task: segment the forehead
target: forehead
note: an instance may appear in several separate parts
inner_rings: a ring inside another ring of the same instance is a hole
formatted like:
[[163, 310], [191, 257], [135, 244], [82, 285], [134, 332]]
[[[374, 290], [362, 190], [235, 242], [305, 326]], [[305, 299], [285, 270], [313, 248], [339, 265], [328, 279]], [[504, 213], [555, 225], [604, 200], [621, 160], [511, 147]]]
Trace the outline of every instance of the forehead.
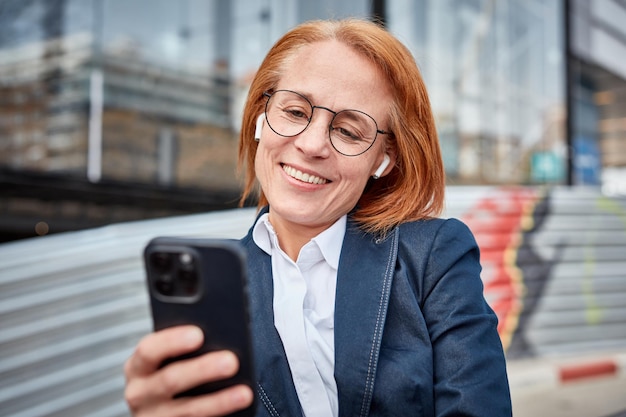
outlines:
[[299, 49], [287, 62], [283, 69], [282, 74], [276, 89], [288, 89], [304, 94], [316, 105], [323, 105], [338, 110], [349, 108], [361, 110], [375, 117], [382, 117], [387, 114], [387, 110], [390, 106], [392, 97], [389, 87], [381, 72], [374, 64], [347, 45], [338, 41], [325, 41], [309, 44]]

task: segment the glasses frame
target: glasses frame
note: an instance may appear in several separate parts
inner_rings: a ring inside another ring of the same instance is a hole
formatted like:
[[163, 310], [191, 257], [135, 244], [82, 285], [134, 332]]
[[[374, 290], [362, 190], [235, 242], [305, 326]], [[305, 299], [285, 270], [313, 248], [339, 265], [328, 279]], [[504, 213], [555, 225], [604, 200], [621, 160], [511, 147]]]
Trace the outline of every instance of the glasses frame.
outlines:
[[[313, 105], [307, 97], [293, 90], [282, 89], [271, 92], [267, 91], [263, 92], [263, 96], [267, 98], [265, 105], [265, 118], [268, 125], [273, 132], [282, 137], [294, 137], [305, 131], [309, 126], [312, 120], [315, 109], [322, 109], [334, 114], [328, 125], [328, 138], [333, 148], [339, 153], [349, 157], [361, 155], [369, 150], [375, 142], [379, 134], [384, 134], [388, 135], [390, 132], [379, 129], [376, 120], [368, 114], [362, 111], [354, 109], [344, 109], [337, 112], [327, 107]], [[331, 133], [333, 129], [332, 126], [336, 116], [340, 113], [346, 111], [354, 111], [362, 114], [368, 117], [373, 121], [376, 128], [374, 138], [367, 148], [356, 154], [347, 154], [338, 150], [332, 139]], [[278, 132], [272, 127], [267, 115], [269, 102], [273, 95], [279, 92], [287, 92], [295, 94], [304, 99], [311, 107], [311, 115], [306, 125], [298, 132], [292, 135], [285, 135]]]

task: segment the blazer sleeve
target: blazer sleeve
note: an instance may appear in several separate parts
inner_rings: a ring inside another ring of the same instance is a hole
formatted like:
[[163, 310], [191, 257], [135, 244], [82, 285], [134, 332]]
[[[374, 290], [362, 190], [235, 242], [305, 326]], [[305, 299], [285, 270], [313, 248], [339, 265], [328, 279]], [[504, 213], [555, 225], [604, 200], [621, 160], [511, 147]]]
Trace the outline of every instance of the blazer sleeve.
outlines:
[[433, 350], [435, 415], [440, 416], [512, 416], [511, 401], [503, 349], [497, 330], [497, 317], [484, 299], [478, 246], [469, 228], [458, 220], [450, 219], [443, 222], [435, 234], [425, 270], [422, 298], [422, 311], [428, 327]]

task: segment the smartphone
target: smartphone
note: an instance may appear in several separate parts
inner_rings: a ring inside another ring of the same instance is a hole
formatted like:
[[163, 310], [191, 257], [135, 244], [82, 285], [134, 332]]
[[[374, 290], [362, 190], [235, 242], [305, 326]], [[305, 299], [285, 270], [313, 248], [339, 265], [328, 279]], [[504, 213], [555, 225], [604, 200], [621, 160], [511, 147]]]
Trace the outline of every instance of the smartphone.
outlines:
[[[231, 350], [238, 356], [240, 367], [238, 373], [230, 379], [204, 384], [179, 394], [175, 397], [199, 395], [237, 384], [248, 384], [254, 392], [255, 383], [246, 286], [246, 268], [245, 253], [236, 240], [158, 237], [151, 240], [144, 249], [144, 258], [154, 331], [178, 325], [194, 324], [204, 331], [204, 344], [198, 351], [166, 360], [162, 366], [174, 361], [193, 357], [215, 350]], [[256, 399], [252, 406], [232, 415], [239, 417], [255, 415]]]

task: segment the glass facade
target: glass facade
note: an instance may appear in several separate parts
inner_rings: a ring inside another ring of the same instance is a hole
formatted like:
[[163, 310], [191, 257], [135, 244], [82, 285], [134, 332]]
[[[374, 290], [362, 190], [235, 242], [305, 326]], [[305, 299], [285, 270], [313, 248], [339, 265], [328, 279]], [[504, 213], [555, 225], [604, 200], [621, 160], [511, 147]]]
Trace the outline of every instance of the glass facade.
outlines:
[[601, 184], [605, 195], [626, 195], [626, 65], [624, 59], [626, 55], [626, 6], [623, 2], [608, 0], [583, 1], [578, 0], [568, 2], [571, 15], [569, 69], [571, 137], [573, 153], [572, 182], [576, 184]]
[[449, 182], [457, 184], [514, 184], [563, 182], [565, 178], [565, 138], [563, 129], [565, 102], [565, 78], [563, 54], [563, 9], [560, 1], [484, 0], [461, 1], [449, 0], [390, 0], [388, 27], [410, 45], [423, 72], [431, 93], [432, 102], [437, 119]]
[[248, 84], [265, 53], [280, 34], [300, 21], [329, 16], [368, 15], [365, 1], [336, 4], [332, 2], [225, 0], [33, 0], [3, 0], [0, 4], [0, 167], [18, 170], [55, 173], [87, 179], [94, 183], [106, 180], [209, 189], [239, 189], [239, 182], [234, 174], [239, 119]]
[[230, 92], [226, 58], [222, 56], [214, 29], [216, 2], [192, 1], [171, 2], [167, 1], [68, 0], [43, 1], [6, 1], [1, 3], [0, 74], [2, 109], [0, 137], [3, 149], [0, 164], [14, 169], [61, 173], [72, 176], [86, 177], [93, 182], [109, 180], [179, 186], [220, 187], [238, 187], [232, 176], [235, 139], [229, 125]]
[[266, 51], [281, 34], [298, 23], [313, 18], [369, 17], [374, 7], [383, 9], [386, 26], [410, 48], [424, 74], [437, 120], [449, 184], [603, 184], [607, 192], [626, 194], [626, 68], [621, 57], [626, 56], [626, 6], [616, 0], [395, 0], [380, 1], [221, 0], [1, 0], [0, 5], [0, 171], [54, 176], [83, 180], [90, 184], [139, 184], [161, 190], [182, 189], [212, 193], [218, 190], [239, 191], [240, 180], [235, 174], [238, 127], [248, 85]]

